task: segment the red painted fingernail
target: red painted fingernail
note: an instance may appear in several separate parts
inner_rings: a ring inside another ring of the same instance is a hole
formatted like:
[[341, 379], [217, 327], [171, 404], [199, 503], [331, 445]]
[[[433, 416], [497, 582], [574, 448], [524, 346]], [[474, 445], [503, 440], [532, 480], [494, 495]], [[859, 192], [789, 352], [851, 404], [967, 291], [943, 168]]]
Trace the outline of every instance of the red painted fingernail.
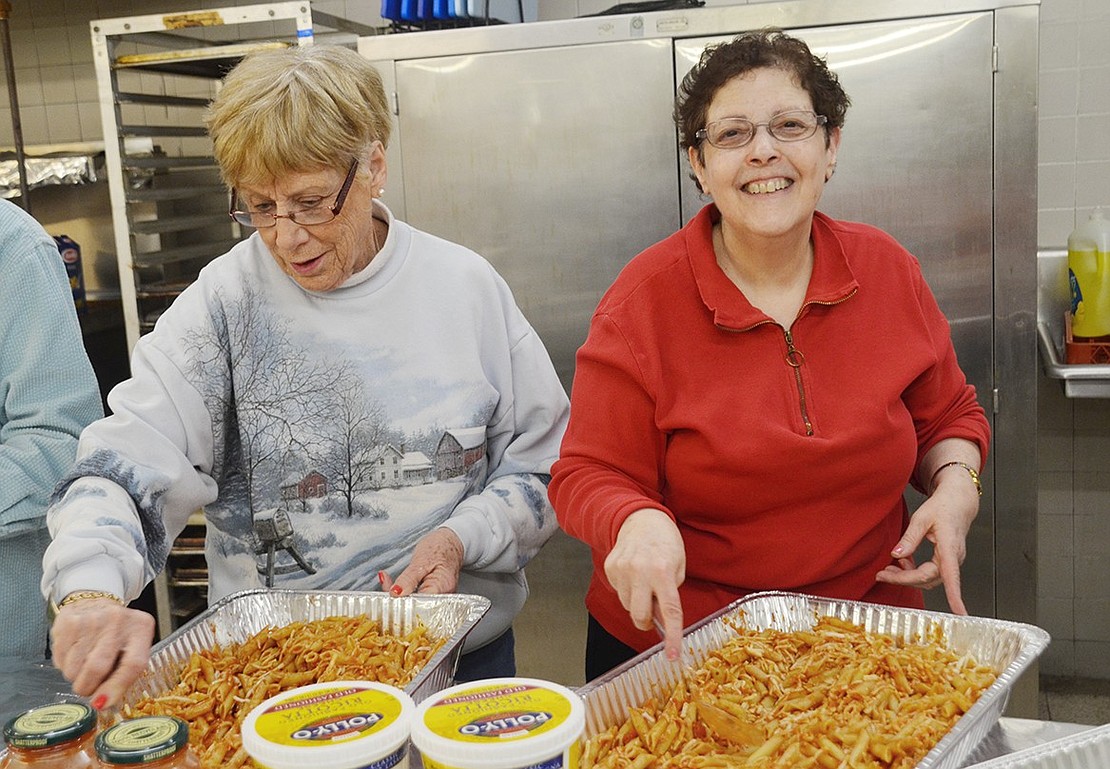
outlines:
[[384, 585], [386, 580], [386, 573], [383, 571], [379, 571], [377, 576], [380, 584]]
[[400, 596], [402, 592], [402, 588], [398, 585], [394, 585], [390, 592], [393, 596]]
[[106, 705], [108, 697], [104, 693], [92, 700], [91, 705], [95, 710], [101, 710]]

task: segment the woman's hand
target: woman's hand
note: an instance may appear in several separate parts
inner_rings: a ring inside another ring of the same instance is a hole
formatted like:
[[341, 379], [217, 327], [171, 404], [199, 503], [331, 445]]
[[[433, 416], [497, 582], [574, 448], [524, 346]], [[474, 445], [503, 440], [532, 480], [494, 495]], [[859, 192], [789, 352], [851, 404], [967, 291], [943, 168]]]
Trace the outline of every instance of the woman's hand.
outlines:
[[663, 629], [665, 653], [668, 659], [677, 660], [681, 651], [683, 615], [678, 589], [685, 577], [685, 548], [680, 532], [672, 519], [660, 510], [646, 508], [634, 512], [626, 518], [618, 533], [616, 543], [604, 561], [605, 574], [637, 628], [647, 631], [653, 627], [653, 621], [660, 622]]
[[53, 663], [71, 684], [75, 694], [91, 697], [91, 702], [98, 709], [118, 704], [126, 690], [147, 667], [156, 622], [149, 613], [124, 607], [108, 599], [89, 599], [71, 603], [60, 610], [51, 627]]
[[[912, 516], [907, 529], [891, 554], [899, 563], [885, 568], [876, 575], [876, 581], [928, 589], [943, 584], [949, 606], [953, 613], [963, 615], [968, 613], [962, 599], [960, 585], [960, 567], [966, 555], [966, 536], [979, 509], [979, 499], [977, 491], [966, 475], [955, 473], [945, 475], [932, 493]], [[918, 566], [914, 565], [913, 554], [925, 538], [934, 544], [932, 559]]]
[[456, 589], [464, 555], [462, 542], [450, 528], [440, 527], [427, 534], [418, 541], [409, 564], [394, 581], [384, 571], [378, 575], [383, 589], [395, 596], [407, 595], [414, 592], [423, 593], [453, 593]]

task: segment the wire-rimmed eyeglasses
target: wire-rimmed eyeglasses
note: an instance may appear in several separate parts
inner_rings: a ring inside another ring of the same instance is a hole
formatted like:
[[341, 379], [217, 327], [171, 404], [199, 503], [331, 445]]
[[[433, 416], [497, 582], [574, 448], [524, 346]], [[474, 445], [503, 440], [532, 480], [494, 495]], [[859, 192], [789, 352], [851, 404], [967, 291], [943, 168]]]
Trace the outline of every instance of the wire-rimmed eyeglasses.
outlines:
[[708, 141], [712, 145], [720, 149], [733, 149], [742, 147], [753, 141], [758, 127], [766, 127], [770, 136], [777, 140], [785, 142], [793, 142], [807, 139], [814, 135], [819, 127], [827, 123], [827, 117], [807, 110], [795, 110], [779, 113], [764, 123], [755, 123], [744, 118], [736, 117], [725, 118], [711, 122], [695, 133], [695, 139]]
[[300, 226], [312, 226], [330, 222], [339, 215], [353, 183], [358, 166], [358, 161], [356, 158], [352, 163], [332, 206], [324, 205], [322, 199], [318, 204], [311, 205], [283, 214], [260, 210], [237, 210], [235, 206], [237, 201], [237, 192], [232, 188], [229, 214], [233, 220], [243, 225], [258, 229], [276, 226], [278, 219], [284, 218]]

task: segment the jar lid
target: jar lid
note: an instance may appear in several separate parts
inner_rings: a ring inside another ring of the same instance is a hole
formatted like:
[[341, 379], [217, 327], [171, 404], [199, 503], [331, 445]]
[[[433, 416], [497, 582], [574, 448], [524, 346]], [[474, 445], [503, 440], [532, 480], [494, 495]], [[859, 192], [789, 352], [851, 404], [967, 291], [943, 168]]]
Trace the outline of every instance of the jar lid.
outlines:
[[119, 723], [98, 735], [95, 744], [97, 754], [101, 761], [109, 764], [126, 765], [148, 763], [169, 757], [187, 745], [189, 732], [188, 724], [179, 718], [171, 716], [144, 716]]
[[405, 755], [415, 705], [409, 695], [396, 687], [369, 681], [337, 681], [308, 685], [284, 692], [266, 700], [250, 711], [242, 725], [243, 747], [255, 762], [270, 769], [361, 769], [368, 767], [386, 769], [399, 763]]
[[94, 729], [97, 723], [96, 711], [84, 703], [56, 703], [28, 710], [12, 719], [5, 725], [3, 732], [5, 742], [10, 746], [20, 748], [44, 748], [59, 745], [81, 737]]
[[578, 695], [563, 686], [545, 681], [520, 677], [481, 680], [457, 685], [432, 695], [418, 706], [412, 729], [412, 742], [422, 755], [442, 765], [459, 769], [517, 769], [547, 762], [569, 748], [574, 750], [585, 726], [585, 705]]

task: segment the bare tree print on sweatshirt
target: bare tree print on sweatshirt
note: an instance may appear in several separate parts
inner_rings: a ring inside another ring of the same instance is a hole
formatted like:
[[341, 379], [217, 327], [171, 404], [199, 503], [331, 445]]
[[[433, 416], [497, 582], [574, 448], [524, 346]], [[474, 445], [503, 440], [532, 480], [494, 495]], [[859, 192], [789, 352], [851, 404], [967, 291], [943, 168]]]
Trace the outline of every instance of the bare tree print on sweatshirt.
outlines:
[[331, 488], [342, 494], [346, 504], [347, 518], [354, 517], [356, 493], [373, 488], [374, 452], [388, 441], [389, 432], [384, 408], [379, 402], [367, 400], [363, 380], [351, 374], [338, 382], [332, 394], [332, 403], [328, 415], [328, 422], [319, 433], [326, 438], [323, 446], [317, 446], [315, 466], [329, 481]]
[[[303, 442], [302, 436], [317, 432], [300, 426], [325, 424], [332, 419], [335, 407], [334, 393], [352, 376], [346, 365], [306, 356], [303, 350], [290, 341], [289, 321], [276, 317], [257, 290], [247, 285], [240, 295], [230, 299], [217, 289], [212, 300], [213, 325], [198, 327], [185, 343], [193, 365], [192, 374], [203, 395], [212, 419], [215, 445], [238, 459], [247, 486], [250, 517], [277, 499], [281, 472], [290, 455], [310, 456], [311, 447]], [[222, 457], [216, 457], [216, 467], [222, 466]]]

